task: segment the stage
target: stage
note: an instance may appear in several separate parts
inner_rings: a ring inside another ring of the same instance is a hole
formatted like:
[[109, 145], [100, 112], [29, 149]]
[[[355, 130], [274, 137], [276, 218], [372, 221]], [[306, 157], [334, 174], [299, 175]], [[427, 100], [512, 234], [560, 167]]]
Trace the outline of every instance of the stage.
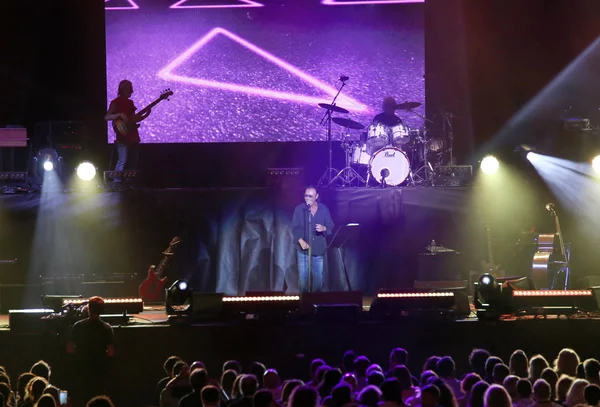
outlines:
[[[51, 192], [0, 196], [0, 219], [4, 223], [0, 233], [0, 258], [18, 258], [17, 264], [0, 264], [0, 284], [24, 284], [35, 288], [27, 307], [40, 307], [38, 294], [80, 294], [66, 291], [60, 283], [70, 276], [81, 275], [85, 280], [101, 282], [115, 274], [134, 276], [125, 289], [122, 285], [119, 295], [136, 295], [137, 284], [144, 278], [149, 265], [157, 263], [173, 236], [181, 236], [183, 242], [177, 247], [166, 274], [170, 281], [185, 277], [199, 291], [241, 295], [248, 291], [298, 292], [294, 242], [290, 228], [293, 209], [301, 200], [303, 191], [303, 187], [288, 189], [143, 189], [124, 192]], [[358, 238], [346, 247], [342, 256], [350, 283], [348, 287], [339, 254], [330, 250], [326, 256], [325, 289], [331, 291], [357, 290], [372, 296], [381, 288], [413, 287], [415, 279], [468, 280], [470, 270], [479, 270], [480, 261], [487, 258], [487, 243], [482, 208], [475, 188], [407, 188], [352, 188], [321, 191], [319, 201], [329, 207], [336, 226], [352, 222], [359, 223], [361, 228]], [[524, 215], [523, 203], [516, 197], [511, 205], [491, 214], [492, 219], [499, 213], [502, 217], [493, 232], [493, 245], [497, 260], [508, 266], [521, 231], [530, 227], [531, 218]], [[442, 260], [434, 265], [438, 274], [432, 276], [424, 254], [431, 240], [456, 252], [449, 267]], [[111, 296], [110, 290], [98, 283], [99, 295]], [[40, 277], [45, 279], [41, 287]]]

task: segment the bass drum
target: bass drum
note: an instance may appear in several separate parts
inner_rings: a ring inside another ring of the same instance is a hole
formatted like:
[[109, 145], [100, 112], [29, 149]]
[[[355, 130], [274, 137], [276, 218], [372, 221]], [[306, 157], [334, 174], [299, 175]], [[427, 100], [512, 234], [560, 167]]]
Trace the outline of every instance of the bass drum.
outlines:
[[397, 186], [401, 184], [406, 180], [410, 173], [410, 163], [405, 153], [400, 149], [393, 147], [386, 147], [376, 152], [372, 157], [370, 163], [370, 171], [371, 175], [378, 183], [383, 184], [384, 180], [386, 185]]
[[353, 147], [351, 160], [351, 164], [360, 165], [369, 165], [369, 162], [372, 156], [367, 153], [367, 147], [366, 143], [361, 145], [357, 145]]

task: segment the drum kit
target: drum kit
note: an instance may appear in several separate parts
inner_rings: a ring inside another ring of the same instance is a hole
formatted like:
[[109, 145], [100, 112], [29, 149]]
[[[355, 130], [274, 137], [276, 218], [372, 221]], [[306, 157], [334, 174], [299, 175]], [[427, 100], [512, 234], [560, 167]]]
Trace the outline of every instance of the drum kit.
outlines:
[[[452, 157], [452, 147], [451, 114], [442, 114], [444, 119], [443, 134], [437, 136], [424, 125], [432, 121], [412, 110], [422, 105], [418, 102], [405, 102], [396, 105], [395, 110], [418, 115], [425, 124], [419, 128], [412, 128], [405, 124], [405, 120], [398, 120], [397, 124], [390, 126], [376, 120], [367, 127], [353, 120], [341, 117], [333, 117], [332, 113], [349, 113], [348, 110], [334, 104], [319, 103], [320, 107], [327, 110], [329, 126], [332, 122], [345, 129], [341, 145], [346, 154], [346, 166], [339, 172], [331, 168], [331, 158], [329, 168], [318, 183], [322, 186], [420, 186], [433, 185], [435, 172], [434, 168], [445, 163], [448, 158], [448, 152]], [[328, 137], [331, 141], [331, 131], [329, 127]]]

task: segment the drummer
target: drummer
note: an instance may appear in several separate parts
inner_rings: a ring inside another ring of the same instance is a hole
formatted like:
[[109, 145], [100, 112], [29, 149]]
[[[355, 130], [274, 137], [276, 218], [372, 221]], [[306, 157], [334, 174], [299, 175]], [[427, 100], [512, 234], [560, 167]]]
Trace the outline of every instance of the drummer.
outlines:
[[386, 126], [391, 127], [400, 124], [404, 124], [403, 120], [399, 117], [395, 115], [395, 112], [397, 104], [396, 100], [392, 97], [388, 96], [383, 100], [382, 107], [383, 112], [375, 116], [373, 120], [373, 124], [377, 124], [380, 123]]

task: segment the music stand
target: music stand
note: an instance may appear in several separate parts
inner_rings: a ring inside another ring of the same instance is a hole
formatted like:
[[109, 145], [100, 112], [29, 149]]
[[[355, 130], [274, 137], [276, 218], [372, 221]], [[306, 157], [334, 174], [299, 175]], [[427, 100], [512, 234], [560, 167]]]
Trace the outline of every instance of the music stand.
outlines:
[[352, 291], [350, 282], [345, 264], [343, 255], [342, 250], [348, 243], [356, 239], [359, 233], [360, 229], [360, 225], [357, 223], [349, 223], [349, 224], [340, 226], [338, 229], [329, 245], [329, 248], [335, 248], [337, 252], [341, 262], [343, 269], [348, 289], [348, 291]]

